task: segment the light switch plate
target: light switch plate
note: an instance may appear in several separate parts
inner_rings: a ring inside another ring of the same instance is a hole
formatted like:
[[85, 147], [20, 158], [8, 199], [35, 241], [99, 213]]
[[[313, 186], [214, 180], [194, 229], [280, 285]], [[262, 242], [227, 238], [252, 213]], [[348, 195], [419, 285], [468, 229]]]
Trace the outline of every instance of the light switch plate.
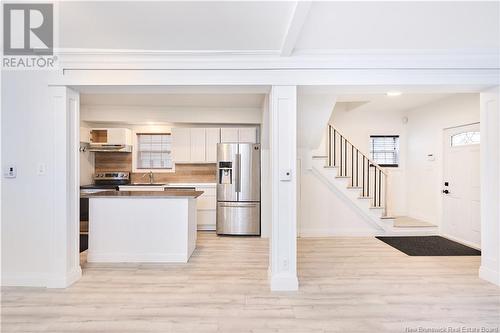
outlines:
[[43, 163], [39, 163], [37, 169], [37, 175], [45, 175], [46, 171], [46, 164]]
[[7, 178], [16, 178], [17, 174], [17, 170], [16, 166], [12, 165], [9, 165], [5, 168], [4, 173], [4, 177]]

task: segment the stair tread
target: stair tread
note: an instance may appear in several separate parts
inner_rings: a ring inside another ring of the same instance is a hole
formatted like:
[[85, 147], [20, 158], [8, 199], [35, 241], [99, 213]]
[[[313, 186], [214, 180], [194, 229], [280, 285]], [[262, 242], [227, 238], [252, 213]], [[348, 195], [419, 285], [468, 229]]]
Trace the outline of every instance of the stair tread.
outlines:
[[373, 197], [369, 196], [362, 196], [358, 197], [358, 199], [373, 199]]
[[347, 189], [361, 189], [364, 187], [358, 186], [348, 186]]
[[328, 156], [322, 155], [315, 155], [311, 157], [314, 159], [321, 159], [328, 158]]
[[352, 177], [346, 176], [335, 176], [335, 178], [342, 178], [349, 179]]

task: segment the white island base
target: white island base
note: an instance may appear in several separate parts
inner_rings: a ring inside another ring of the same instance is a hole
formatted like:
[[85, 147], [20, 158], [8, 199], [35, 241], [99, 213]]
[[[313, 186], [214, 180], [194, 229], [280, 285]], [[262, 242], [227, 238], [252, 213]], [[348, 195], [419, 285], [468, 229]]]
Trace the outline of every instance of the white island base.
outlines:
[[165, 197], [147, 196], [139, 197], [91, 196], [89, 200], [89, 243], [87, 261], [96, 263], [155, 262], [161, 263], [176, 262], [184, 263], [188, 261], [196, 246], [196, 200], [194, 196], [185, 196]]

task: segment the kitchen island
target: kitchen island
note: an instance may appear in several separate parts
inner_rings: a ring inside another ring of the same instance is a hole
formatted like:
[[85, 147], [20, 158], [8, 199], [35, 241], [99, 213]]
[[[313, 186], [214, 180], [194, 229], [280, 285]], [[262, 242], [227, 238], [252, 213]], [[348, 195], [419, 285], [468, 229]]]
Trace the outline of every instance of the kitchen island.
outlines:
[[158, 262], [162, 263], [175, 262], [187, 262], [196, 247], [196, 199], [203, 191], [187, 190], [168, 190], [162, 191], [109, 191], [89, 194], [89, 245], [87, 257], [87, 262]]

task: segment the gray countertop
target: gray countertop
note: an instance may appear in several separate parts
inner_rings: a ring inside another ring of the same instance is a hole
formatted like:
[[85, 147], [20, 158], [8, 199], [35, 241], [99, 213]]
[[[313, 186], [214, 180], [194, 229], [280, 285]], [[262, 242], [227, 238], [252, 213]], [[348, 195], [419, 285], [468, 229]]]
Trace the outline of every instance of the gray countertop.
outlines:
[[93, 198], [103, 198], [107, 197], [114, 198], [145, 198], [143, 197], [151, 198], [188, 197], [192, 197], [196, 198], [202, 194], [203, 194], [203, 191], [187, 190], [182, 189], [170, 190], [168, 189], [164, 191], [106, 191], [82, 195], [82, 197]]

